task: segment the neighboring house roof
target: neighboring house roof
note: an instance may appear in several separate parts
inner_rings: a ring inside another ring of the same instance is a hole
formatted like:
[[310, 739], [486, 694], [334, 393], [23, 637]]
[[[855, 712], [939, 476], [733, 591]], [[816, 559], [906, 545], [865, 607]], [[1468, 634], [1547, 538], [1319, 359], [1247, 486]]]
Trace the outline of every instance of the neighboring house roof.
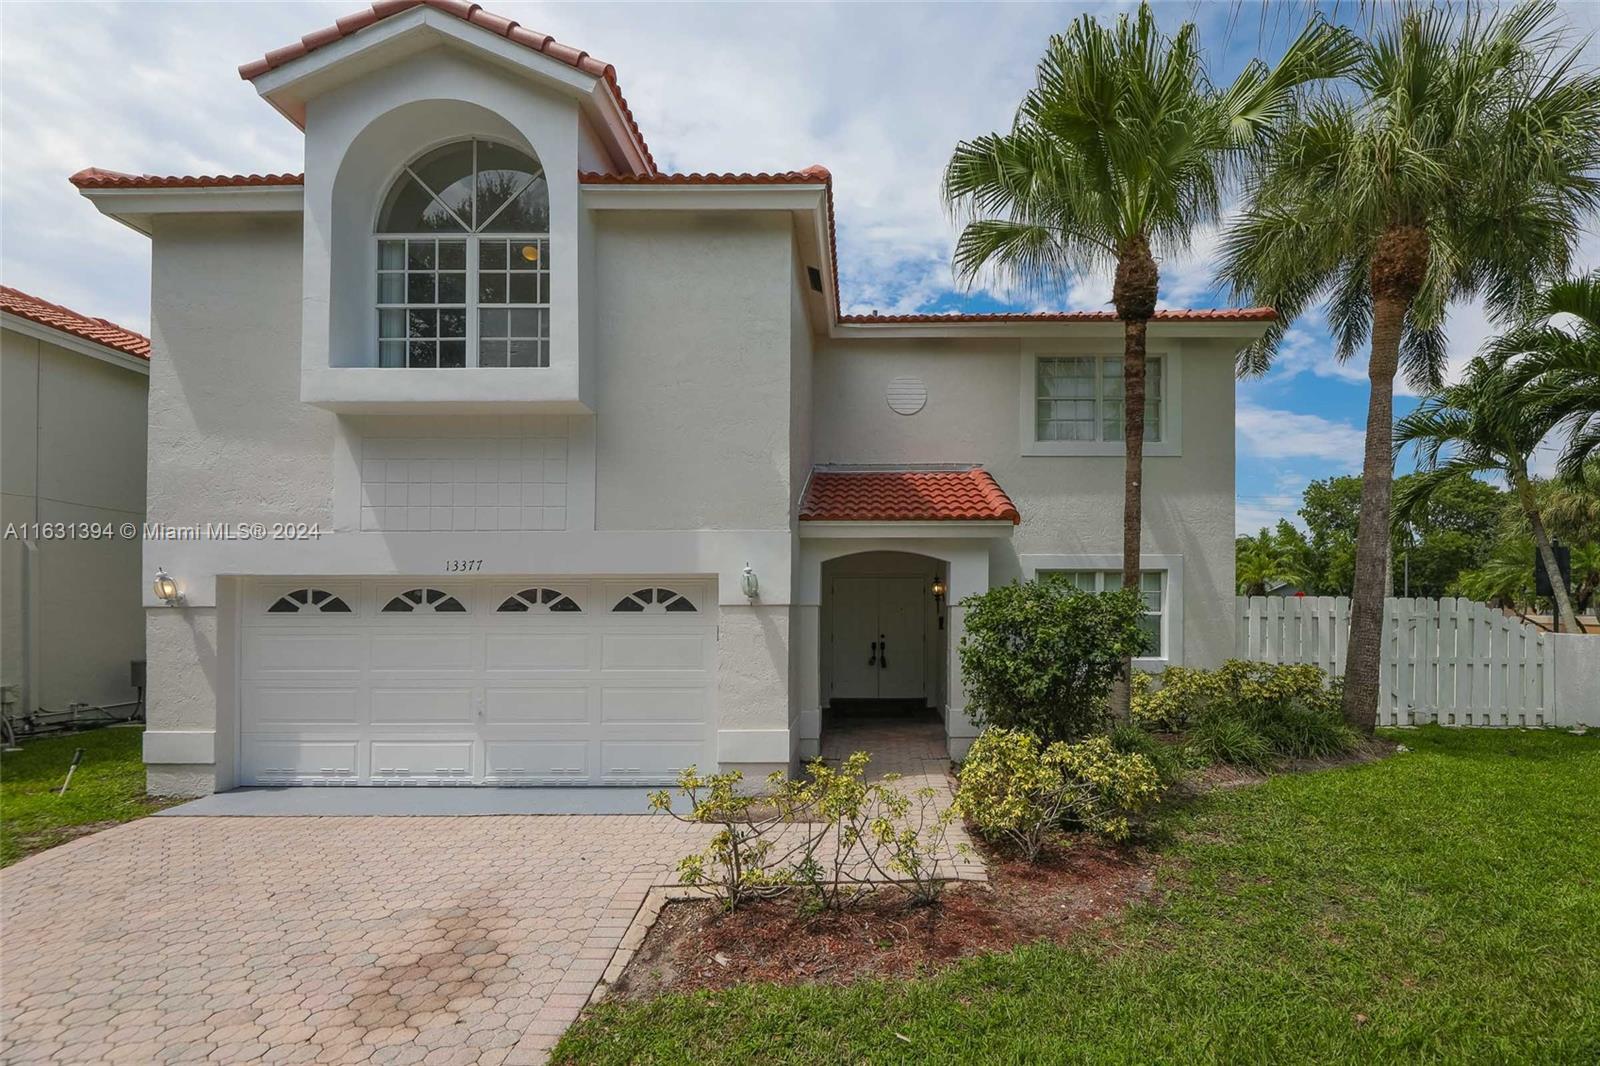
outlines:
[[798, 514], [802, 521], [1001, 521], [1020, 522], [1019, 510], [989, 472], [977, 466], [961, 469], [814, 469]]
[[350, 36], [387, 18], [421, 6], [425, 6], [460, 19], [606, 82], [645, 157], [651, 172], [656, 172], [654, 159], [620, 88], [614, 67], [573, 46], [558, 42], [551, 35], [529, 29], [512, 20], [485, 11], [481, 5], [460, 0], [379, 0], [368, 9], [339, 19], [333, 25], [303, 36], [298, 42], [267, 52], [262, 58], [238, 67], [241, 79], [252, 80], [327, 45]]
[[149, 338], [105, 319], [91, 317], [8, 286], [0, 286], [0, 311], [146, 361], [150, 358], [151, 343]]

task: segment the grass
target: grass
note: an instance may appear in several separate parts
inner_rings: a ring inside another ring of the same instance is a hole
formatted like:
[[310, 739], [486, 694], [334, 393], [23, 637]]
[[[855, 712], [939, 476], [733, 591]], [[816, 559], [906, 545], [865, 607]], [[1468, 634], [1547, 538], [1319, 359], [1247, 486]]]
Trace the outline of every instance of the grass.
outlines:
[[[0, 754], [0, 866], [7, 866], [26, 856], [57, 845], [96, 829], [142, 817], [165, 805], [145, 795], [145, 770], [141, 757], [141, 728], [105, 728], [72, 735], [24, 740], [22, 750]], [[65, 797], [56, 795], [66, 775], [75, 749], [84, 748], [84, 754]]]
[[834, 1062], [1597, 1062], [1600, 1055], [1600, 735], [1435, 728], [1389, 733], [1412, 750], [1376, 763], [1272, 779], [1257, 787], [1214, 793], [1171, 815], [1164, 902], [1140, 905], [1066, 949], [1040, 945], [969, 961], [930, 979], [847, 986], [745, 986], [725, 993], [670, 996], [638, 1005], [603, 1004], [559, 1043], [556, 1061], [589, 1063]]

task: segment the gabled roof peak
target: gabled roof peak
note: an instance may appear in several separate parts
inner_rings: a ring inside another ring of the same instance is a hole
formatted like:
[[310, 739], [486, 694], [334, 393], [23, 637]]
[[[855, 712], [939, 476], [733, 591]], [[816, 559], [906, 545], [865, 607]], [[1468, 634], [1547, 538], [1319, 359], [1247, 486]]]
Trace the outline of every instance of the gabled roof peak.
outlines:
[[604, 81], [646, 161], [649, 174], [656, 170], [654, 159], [620, 88], [614, 67], [579, 48], [558, 41], [551, 35], [524, 27], [515, 21], [486, 11], [481, 5], [460, 0], [378, 0], [368, 8], [339, 19], [332, 25], [305, 35], [297, 42], [269, 51], [261, 58], [238, 67], [241, 78], [252, 81], [332, 43], [352, 36], [386, 19], [417, 8], [428, 8], [458, 19]]

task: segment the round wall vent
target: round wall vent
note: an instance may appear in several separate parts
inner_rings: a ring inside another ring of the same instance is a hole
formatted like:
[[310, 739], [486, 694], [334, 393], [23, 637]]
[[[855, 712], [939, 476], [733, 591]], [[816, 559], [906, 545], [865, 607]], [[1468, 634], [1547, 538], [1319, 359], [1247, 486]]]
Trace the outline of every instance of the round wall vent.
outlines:
[[927, 400], [927, 389], [925, 384], [919, 377], [897, 377], [890, 381], [885, 392], [886, 402], [891, 409], [900, 415], [914, 415], [924, 408]]

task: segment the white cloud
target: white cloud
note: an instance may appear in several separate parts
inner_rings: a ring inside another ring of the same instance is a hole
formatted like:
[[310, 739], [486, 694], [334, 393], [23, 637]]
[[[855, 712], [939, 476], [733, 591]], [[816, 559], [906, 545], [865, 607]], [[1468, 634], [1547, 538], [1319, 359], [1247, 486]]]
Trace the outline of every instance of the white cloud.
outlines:
[[1236, 413], [1236, 440], [1240, 453], [1250, 457], [1272, 460], [1314, 459], [1328, 464], [1331, 473], [1350, 473], [1360, 468], [1365, 438], [1362, 429], [1349, 423], [1330, 420], [1317, 415], [1263, 407], [1247, 401], [1239, 403]]

